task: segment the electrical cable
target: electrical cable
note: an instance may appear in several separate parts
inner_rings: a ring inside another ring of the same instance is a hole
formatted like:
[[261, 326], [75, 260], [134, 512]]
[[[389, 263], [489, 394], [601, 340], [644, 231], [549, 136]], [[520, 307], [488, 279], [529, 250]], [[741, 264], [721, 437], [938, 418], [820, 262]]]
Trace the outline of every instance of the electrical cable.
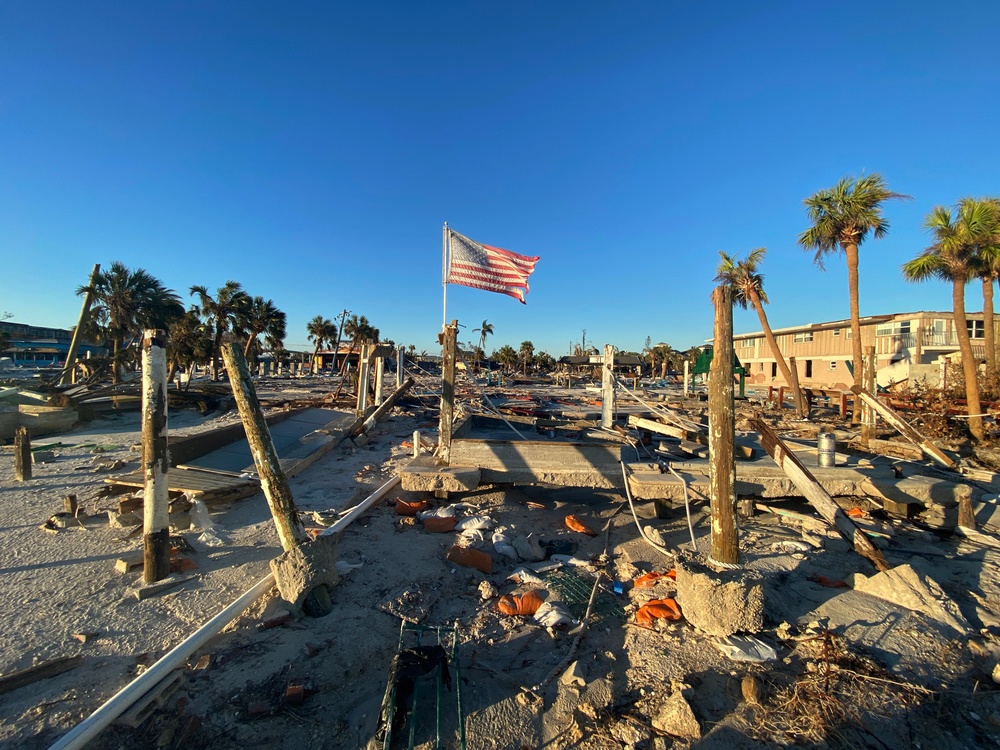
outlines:
[[626, 495], [628, 502], [634, 521], [642, 539], [652, 547], [661, 553], [672, 557], [674, 553], [662, 545], [657, 543], [648, 537], [646, 532], [640, 523], [635, 510], [632, 496], [629, 487], [626, 465], [624, 462], [620, 462]]

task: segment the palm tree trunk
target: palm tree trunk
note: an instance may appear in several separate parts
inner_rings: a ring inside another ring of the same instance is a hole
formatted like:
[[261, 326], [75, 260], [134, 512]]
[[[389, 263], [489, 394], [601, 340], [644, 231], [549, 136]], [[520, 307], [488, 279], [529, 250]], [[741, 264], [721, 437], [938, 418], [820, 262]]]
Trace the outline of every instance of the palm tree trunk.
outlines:
[[954, 321], [961, 354], [968, 412], [970, 416], [968, 423], [970, 431], [977, 441], [982, 441], [984, 437], [984, 430], [982, 418], [978, 416], [981, 412], [977, 375], [977, 365], [973, 355], [970, 337], [968, 332], [964, 298], [965, 294], [965, 277], [956, 277], [953, 281], [953, 299]]
[[993, 389], [995, 381], [997, 368], [995, 342], [994, 317], [994, 307], [993, 302], [994, 294], [992, 278], [982, 280], [983, 295], [984, 335], [986, 370], [988, 388]]
[[[853, 379], [855, 384], [863, 385], [862, 380], [862, 366], [863, 358], [860, 325], [859, 302], [858, 246], [856, 242], [850, 242], [842, 245], [847, 258], [850, 306], [850, 319], [852, 336]], [[855, 399], [852, 417], [852, 424], [860, 423], [861, 399]]]
[[217, 324], [217, 332], [214, 339], [213, 346], [212, 373], [213, 382], [219, 380], [220, 374], [220, 364], [221, 352], [222, 332], [221, 327]]
[[112, 348], [112, 383], [116, 385], [121, 383], [120, 355], [122, 346], [121, 338], [117, 335], [113, 337]]
[[796, 388], [788, 365], [782, 354], [771, 329], [758, 294], [752, 293], [750, 298], [754, 308], [757, 313], [768, 344], [782, 374], [789, 387], [794, 389], [794, 393], [797, 415], [801, 418], [806, 416], [805, 404], [801, 389]]

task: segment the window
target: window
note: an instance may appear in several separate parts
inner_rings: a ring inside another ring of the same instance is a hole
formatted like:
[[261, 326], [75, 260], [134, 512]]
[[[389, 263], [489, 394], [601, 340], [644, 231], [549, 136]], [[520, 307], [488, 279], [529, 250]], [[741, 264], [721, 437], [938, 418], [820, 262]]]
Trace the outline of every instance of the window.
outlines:
[[795, 333], [793, 339], [794, 343], [804, 343], [813, 341], [813, 331]]
[[853, 333], [852, 329], [848, 328], [846, 330], [846, 338], [848, 339], [852, 339], [853, 337]]
[[876, 331], [876, 336], [879, 337], [901, 335], [910, 334], [910, 321], [891, 321], [877, 326]]
[[833, 371], [837, 369], [837, 362], [835, 361], [830, 361], [829, 364], [829, 370]]
[[967, 320], [967, 329], [971, 339], [984, 339], [984, 321], [980, 320]]
[[763, 372], [764, 368], [764, 362], [760, 362], [759, 365], [759, 371]]
[[810, 379], [813, 375], [812, 360], [805, 360], [805, 377]]
[[777, 375], [777, 364], [776, 362], [771, 364], [771, 377], [776, 379]]
[[835, 337], [839, 337], [841, 334], [841, 329], [837, 328], [836, 329], [832, 329], [832, 336]]

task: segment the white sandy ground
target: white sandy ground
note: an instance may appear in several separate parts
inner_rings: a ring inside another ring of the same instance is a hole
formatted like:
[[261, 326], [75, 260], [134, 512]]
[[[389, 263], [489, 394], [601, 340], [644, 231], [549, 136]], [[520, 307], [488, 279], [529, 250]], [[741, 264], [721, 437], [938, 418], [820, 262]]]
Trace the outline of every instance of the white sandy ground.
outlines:
[[[565, 529], [562, 518], [572, 511], [608, 535], [609, 575], [627, 584], [624, 596], [601, 593], [599, 607], [624, 606], [628, 617], [605, 616], [585, 635], [576, 654], [582, 685], [552, 681], [539, 701], [518, 687], [539, 684], [568, 653], [572, 636], [553, 637], [531, 622], [505, 616], [479, 597], [479, 583], [489, 580], [502, 595], [519, 589], [505, 579], [516, 565], [498, 555], [492, 576], [450, 564], [444, 557], [456, 534], [429, 534], [400, 522], [391, 505], [400, 492], [392, 493], [341, 534], [338, 557], [364, 566], [349, 573], [333, 591], [334, 613], [265, 630], [262, 623], [281, 605], [273, 590], [191, 659], [180, 686], [139, 729], [113, 725], [92, 743], [93, 748], [361, 748], [373, 733], [403, 615], [431, 624], [459, 625], [462, 692], [468, 748], [740, 748], [791, 745], [796, 733], [772, 721], [761, 729], [763, 711], [743, 702], [740, 684], [747, 673], [759, 676], [767, 706], [779, 690], [816, 663], [816, 648], [778, 639], [777, 625], [823, 620], [857, 652], [872, 657], [887, 669], [874, 680], [856, 682], [871, 704], [856, 711], [860, 721], [832, 720], [828, 746], [890, 748], [986, 748], [1000, 744], [1000, 692], [989, 676], [1000, 654], [1000, 555], [895, 525], [886, 555], [892, 564], [910, 563], [940, 584], [971, 625], [971, 635], [959, 636], [916, 613], [854, 591], [826, 588], [807, 579], [817, 575], [850, 580], [855, 573], [874, 574], [872, 567], [830, 534], [823, 549], [793, 551], [775, 545], [801, 535], [764, 517], [743, 524], [740, 538], [747, 566], [765, 573], [765, 639], [778, 649], [779, 661], [757, 666], [729, 660], [687, 622], [663, 623], [655, 631], [637, 627], [632, 613], [638, 603], [673, 594], [672, 583], [631, 590], [628, 581], [649, 570], [668, 570], [673, 563], [640, 540], [631, 516], [618, 494], [533, 487], [493, 487], [459, 498], [516, 532], [575, 541], [581, 558], [598, 555], [605, 550], [605, 534], [590, 538]], [[85, 661], [76, 669], [0, 696], [0, 746], [44, 749], [268, 572], [268, 561], [281, 550], [262, 494], [212, 514], [217, 532], [229, 543], [207, 548], [192, 531], [183, 534], [196, 550], [197, 578], [163, 595], [139, 602], [131, 592], [140, 575], [115, 573], [114, 559], [141, 544], [99, 518], [117, 499], [93, 500], [106, 474], [92, 472], [94, 460], [128, 459], [138, 469], [139, 416], [134, 414], [99, 421], [37, 443], [58, 443], [56, 461], [35, 466], [32, 482], [14, 482], [11, 450], [0, 452], [0, 674], [58, 657], [81, 654]], [[427, 416], [398, 409], [361, 449], [337, 448], [290, 482], [301, 511], [340, 510], [377, 488], [410, 458], [402, 443]], [[700, 740], [667, 736], [649, 727], [666, 699], [679, 691], [686, 697], [705, 737]], [[70, 492], [78, 494], [82, 510], [96, 517], [83, 529], [47, 534], [38, 528]], [[658, 521], [649, 503], [637, 505], [642, 522], [660, 530], [671, 549], [689, 543], [683, 508]], [[191, 410], [170, 413], [170, 433], [186, 434], [239, 419], [235, 411], [202, 418]], [[708, 542], [706, 508], [696, 505], [694, 529], [703, 552]], [[290, 707], [283, 696], [290, 681], [307, 685], [306, 701]], [[82, 631], [100, 634], [83, 644], [71, 637]], [[933, 693], [897, 688], [892, 682], [916, 685]], [[211, 656], [208, 668], [193, 668], [205, 653]], [[444, 747], [459, 747], [451, 735]]]

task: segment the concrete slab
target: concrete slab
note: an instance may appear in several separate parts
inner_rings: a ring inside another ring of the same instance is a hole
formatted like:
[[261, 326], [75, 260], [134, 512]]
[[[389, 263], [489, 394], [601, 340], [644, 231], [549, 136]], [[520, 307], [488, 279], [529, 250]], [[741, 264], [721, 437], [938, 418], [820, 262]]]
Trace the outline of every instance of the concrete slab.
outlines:
[[475, 489], [480, 485], [481, 475], [479, 469], [475, 467], [449, 466], [440, 466], [432, 456], [423, 455], [416, 458], [405, 468], [400, 471], [401, 485], [405, 491], [420, 492], [442, 491], [449, 492], [467, 492]]

